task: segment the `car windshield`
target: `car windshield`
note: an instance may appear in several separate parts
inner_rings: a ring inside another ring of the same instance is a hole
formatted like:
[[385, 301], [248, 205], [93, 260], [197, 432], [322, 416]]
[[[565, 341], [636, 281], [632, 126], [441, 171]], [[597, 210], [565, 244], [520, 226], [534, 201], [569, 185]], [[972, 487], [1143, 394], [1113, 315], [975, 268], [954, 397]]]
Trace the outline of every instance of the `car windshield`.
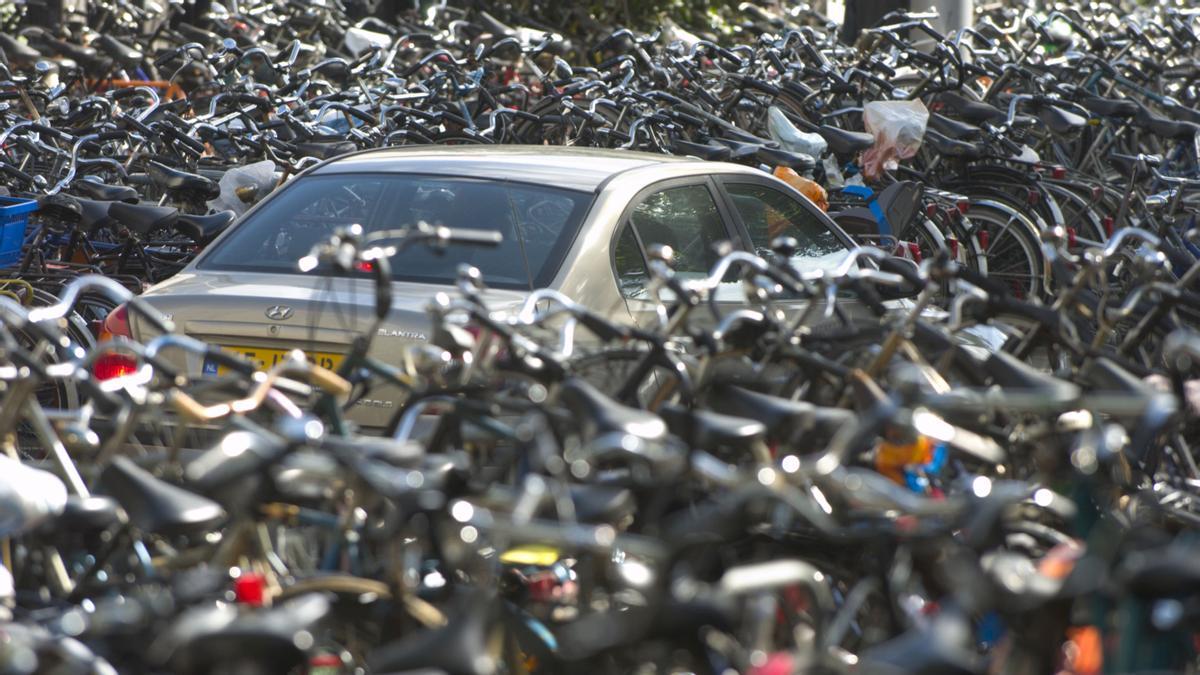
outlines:
[[368, 233], [411, 226], [420, 221], [457, 228], [500, 231], [504, 239], [498, 248], [451, 245], [441, 255], [419, 244], [392, 258], [393, 277], [398, 280], [452, 285], [460, 262], [479, 267], [486, 283], [497, 288], [530, 289], [548, 285], [576, 232], [590, 202], [590, 194], [556, 188], [500, 181], [403, 174], [338, 174], [302, 177], [241, 222], [213, 251], [198, 262], [201, 269], [298, 273], [297, 261], [340, 227], [358, 224]]

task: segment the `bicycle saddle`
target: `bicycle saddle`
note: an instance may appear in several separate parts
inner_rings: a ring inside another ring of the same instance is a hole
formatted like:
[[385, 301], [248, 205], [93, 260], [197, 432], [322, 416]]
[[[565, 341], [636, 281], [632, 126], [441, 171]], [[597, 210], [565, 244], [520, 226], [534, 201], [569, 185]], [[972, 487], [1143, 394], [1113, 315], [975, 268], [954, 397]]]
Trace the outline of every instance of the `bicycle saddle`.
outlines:
[[303, 142], [295, 143], [296, 154], [301, 157], [311, 157], [322, 160], [328, 159], [357, 150], [357, 146], [353, 141], [341, 140], [334, 142]]
[[178, 218], [175, 223], [176, 230], [199, 243], [207, 243], [213, 240], [227, 229], [237, 219], [237, 214], [231, 210], [226, 210], [204, 216], [189, 214], [179, 214]]
[[874, 137], [869, 133], [850, 131], [827, 125], [821, 125], [816, 132], [825, 139], [830, 150], [837, 155], [850, 155], [867, 149], [873, 146], [875, 142]]
[[772, 167], [783, 166], [803, 172], [813, 169], [816, 165], [816, 160], [809, 155], [787, 151], [779, 148], [775, 148], [763, 145], [759, 147], [756, 157], [759, 161]]
[[871, 673], [908, 673], [950, 675], [979, 673], [984, 672], [983, 665], [970, 644], [973, 631], [969, 622], [954, 612], [947, 610], [939, 613], [928, 629], [915, 628], [897, 637], [867, 649], [860, 654], [859, 671]]
[[368, 671], [378, 673], [416, 671], [439, 672], [457, 675], [492, 675], [495, 666], [487, 652], [487, 625], [494, 612], [494, 606], [488, 594], [478, 590], [460, 590], [456, 609], [445, 626], [421, 631], [402, 639], [382, 645], [367, 655]]
[[1162, 547], [1155, 551], [1143, 551], [1127, 555], [1116, 571], [1116, 576], [1125, 588], [1140, 596], [1157, 598], [1190, 596], [1200, 592], [1200, 557], [1194, 547], [1174, 544]]
[[944, 92], [938, 96], [938, 101], [968, 122], [976, 125], [986, 122], [998, 124], [1004, 123], [1007, 119], [1006, 112], [990, 104], [967, 99], [960, 95], [952, 92]]
[[766, 435], [766, 428], [764, 424], [755, 420], [732, 416], [705, 410], [693, 410], [669, 404], [663, 406], [659, 412], [672, 432], [693, 446], [708, 450], [719, 447], [724, 447], [741, 450], [750, 448], [755, 444], [763, 441]]
[[172, 207], [164, 207], [151, 204], [130, 204], [123, 202], [112, 202], [108, 210], [108, 216], [138, 235], [144, 236], [157, 229], [168, 228], [175, 224], [179, 214], [178, 210]]
[[44, 57], [42, 53], [23, 42], [6, 33], [0, 33], [0, 49], [11, 65], [22, 68], [33, 64]]
[[1155, 155], [1144, 155], [1138, 156], [1115, 153], [1111, 153], [1106, 157], [1109, 164], [1118, 169], [1126, 176], [1132, 176], [1139, 160], [1144, 161], [1147, 167], [1154, 168], [1161, 166], [1162, 162], [1162, 157]]
[[1054, 134], [1066, 135], [1087, 126], [1088, 120], [1074, 113], [1052, 105], [1044, 105], [1039, 108], [1037, 116]]
[[[976, 125], [980, 125], [984, 123], [1003, 124], [1007, 122], [1007, 111], [988, 103], [973, 101], [953, 92], [944, 92], [937, 98], [945, 106], [969, 123]], [[1036, 123], [1036, 119], [1030, 115], [1018, 113], [1014, 117], [1014, 126], [1028, 126]]]
[[1134, 102], [1121, 99], [1107, 98], [1092, 96], [1084, 96], [1078, 102], [1081, 106], [1093, 113], [1101, 116], [1121, 118], [1131, 118], [1138, 114], [1139, 108]]
[[716, 138], [715, 141], [724, 145], [730, 149], [731, 153], [727, 161], [740, 162], [744, 162], [756, 158], [759, 149], [761, 145], [757, 143], [753, 143], [724, 138]]
[[753, 391], [731, 384], [718, 383], [711, 388], [708, 400], [711, 407], [718, 412], [755, 420], [765, 425], [768, 439], [777, 442], [791, 441], [803, 433], [806, 444], [816, 438], [827, 439], [839, 428], [855, 419], [854, 413], [848, 410], [819, 407], [804, 401], [794, 401]]
[[139, 64], [144, 58], [143, 52], [133, 48], [108, 35], [102, 35], [93, 42], [97, 47], [110, 57], [124, 64], [135, 66]]
[[661, 418], [653, 413], [626, 406], [613, 400], [580, 378], [570, 378], [564, 384], [561, 391], [561, 402], [575, 415], [587, 437], [595, 437], [607, 433], [616, 432], [628, 434], [648, 440], [659, 440], [667, 435], [667, 426]]
[[109, 210], [112, 205], [120, 202], [99, 201], [80, 198], [75, 198], [75, 202], [79, 205], [79, 214], [78, 221], [82, 228], [88, 231], [92, 231], [102, 226], [109, 224], [110, 220]]
[[206, 498], [160, 480], [125, 457], [116, 457], [101, 473], [99, 483], [101, 489], [116, 500], [125, 510], [131, 522], [142, 531], [169, 536], [197, 534], [209, 531], [224, 519], [225, 513], [218, 504]]
[[674, 140], [671, 145], [671, 150], [676, 154], [692, 156], [709, 161], [728, 161], [732, 154], [730, 147], [720, 145], [695, 143], [683, 140]]
[[67, 498], [63, 512], [51, 522], [51, 532], [60, 532], [73, 533], [101, 531], [119, 523], [124, 523], [127, 519], [118, 502], [110, 497], [102, 496], [95, 496], [84, 498], [72, 495]]
[[955, 157], [970, 160], [980, 159], [986, 155], [984, 148], [978, 144], [949, 138], [930, 128], [925, 131], [924, 140], [937, 154], [948, 157]]
[[1005, 352], [993, 352], [980, 364], [995, 384], [1003, 388], [1030, 391], [1043, 391], [1054, 401], [1067, 401], [1076, 399], [1080, 392], [1078, 386], [1042, 372]]
[[944, 116], [937, 113], [931, 113], [928, 122], [928, 129], [933, 130], [951, 139], [964, 141], [977, 139], [982, 132], [979, 127]]
[[299, 638], [302, 633], [310, 632], [330, 613], [331, 603], [324, 595], [308, 594], [268, 608], [241, 614], [235, 606], [221, 604], [192, 609], [184, 613], [151, 648], [158, 658], [169, 666], [172, 673], [217, 673], [238, 670], [280, 673], [289, 672], [304, 664], [308, 651]]
[[106, 184], [89, 178], [84, 178], [72, 183], [71, 190], [89, 199], [100, 201], [108, 201], [112, 202], [119, 201], [134, 203], [138, 202], [138, 192], [130, 186]]
[[220, 188], [216, 182], [204, 176], [175, 169], [153, 160], [147, 163], [147, 173], [153, 183], [164, 190], [178, 192], [194, 192], [206, 199], [212, 199], [220, 195]]
[[1154, 114], [1142, 106], [1134, 120], [1134, 124], [1154, 134], [1166, 139], [1187, 141], [1191, 140], [1200, 129], [1200, 125], [1186, 121], [1174, 121]]

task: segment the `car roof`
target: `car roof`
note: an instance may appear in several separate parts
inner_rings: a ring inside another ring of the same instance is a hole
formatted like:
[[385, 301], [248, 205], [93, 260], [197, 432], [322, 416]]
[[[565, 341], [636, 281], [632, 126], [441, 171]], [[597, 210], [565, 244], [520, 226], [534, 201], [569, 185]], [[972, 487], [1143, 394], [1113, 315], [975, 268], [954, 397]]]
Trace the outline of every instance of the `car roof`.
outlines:
[[409, 146], [375, 149], [335, 158], [313, 169], [311, 175], [324, 175], [350, 173], [408, 173], [508, 180], [592, 192], [611, 177], [622, 172], [657, 164], [697, 161], [693, 159], [633, 151], [553, 146], [509, 145], [460, 145], [456, 146]]

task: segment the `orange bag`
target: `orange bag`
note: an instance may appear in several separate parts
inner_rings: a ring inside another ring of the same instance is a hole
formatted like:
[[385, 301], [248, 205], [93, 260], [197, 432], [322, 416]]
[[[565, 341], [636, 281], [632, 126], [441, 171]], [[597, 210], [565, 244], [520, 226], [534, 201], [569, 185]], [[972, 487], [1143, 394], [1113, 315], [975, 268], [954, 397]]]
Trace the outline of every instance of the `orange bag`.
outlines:
[[787, 183], [799, 191], [823, 211], [828, 211], [828, 200], [826, 190], [816, 182], [799, 175], [795, 170], [784, 166], [779, 166], [774, 169], [773, 175]]

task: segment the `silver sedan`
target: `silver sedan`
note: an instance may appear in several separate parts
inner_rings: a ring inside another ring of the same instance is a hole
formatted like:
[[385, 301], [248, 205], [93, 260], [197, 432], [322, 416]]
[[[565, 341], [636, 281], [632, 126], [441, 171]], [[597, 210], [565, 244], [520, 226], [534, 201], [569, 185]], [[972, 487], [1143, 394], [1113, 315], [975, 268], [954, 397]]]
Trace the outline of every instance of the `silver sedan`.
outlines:
[[[497, 309], [520, 304], [532, 289], [553, 288], [594, 311], [617, 320], [649, 323], [656, 307], [647, 294], [647, 247], [666, 243], [675, 251], [677, 272], [686, 278], [705, 276], [717, 258], [713, 245], [726, 240], [749, 251], [763, 251], [776, 236], [789, 235], [799, 242], [793, 263], [798, 269], [830, 268], [842, 260], [853, 241], [800, 193], [766, 173], [742, 166], [632, 152], [522, 146], [421, 147], [372, 150], [330, 160], [300, 175], [254, 208], [178, 275], [148, 290], [143, 297], [170, 316], [184, 333], [241, 354], [266, 367], [296, 347], [326, 367], [336, 367], [354, 337], [372, 324], [374, 295], [370, 279], [329, 278], [301, 272], [296, 262], [340, 227], [358, 224], [367, 234], [424, 222], [459, 228], [498, 230], [504, 243], [493, 249], [451, 245], [440, 255], [416, 246], [393, 258], [393, 307], [374, 339], [372, 357], [396, 363], [406, 344], [428, 340], [430, 323], [424, 308], [436, 293], [452, 289], [461, 262], [479, 267], [489, 288], [484, 300]], [[356, 403], [349, 417], [365, 427], [385, 427], [400, 404], [382, 391]], [[189, 356], [187, 371], [217, 373], [220, 366]], [[151, 339], [150, 327], [131, 316], [133, 338]], [[741, 295], [734, 286], [730, 299]]]

